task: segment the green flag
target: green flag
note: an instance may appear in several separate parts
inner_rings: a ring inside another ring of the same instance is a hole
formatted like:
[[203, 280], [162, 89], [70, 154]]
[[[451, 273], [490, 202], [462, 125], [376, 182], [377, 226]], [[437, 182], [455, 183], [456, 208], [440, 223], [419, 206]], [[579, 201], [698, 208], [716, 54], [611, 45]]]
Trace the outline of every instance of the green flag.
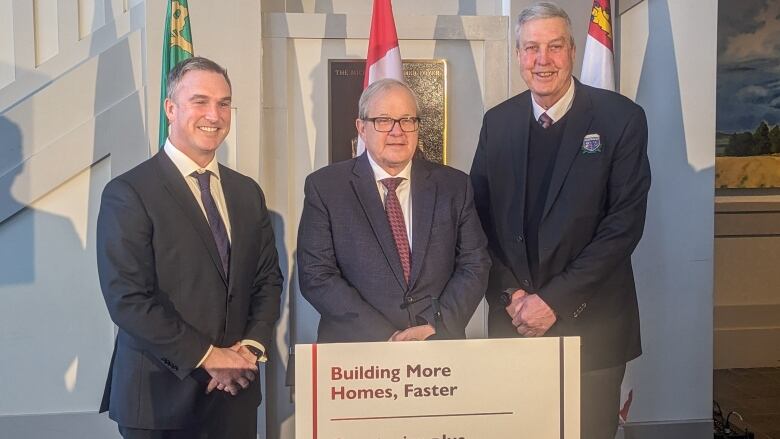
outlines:
[[163, 148], [168, 134], [168, 121], [165, 113], [164, 104], [166, 96], [168, 74], [178, 62], [193, 56], [193, 51], [190, 20], [188, 10], [187, 0], [169, 0], [168, 2], [163, 39], [161, 83], [160, 116], [158, 147]]

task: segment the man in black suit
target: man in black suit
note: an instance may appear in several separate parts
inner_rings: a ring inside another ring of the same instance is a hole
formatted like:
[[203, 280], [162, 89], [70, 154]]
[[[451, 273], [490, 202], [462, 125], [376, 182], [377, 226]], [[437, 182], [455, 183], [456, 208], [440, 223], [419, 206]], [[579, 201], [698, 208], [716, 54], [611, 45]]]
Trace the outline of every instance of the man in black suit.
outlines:
[[251, 179], [217, 163], [215, 153], [230, 129], [231, 86], [225, 69], [205, 58], [192, 58], [179, 63], [169, 74], [165, 111], [170, 123], [170, 134], [163, 150], [133, 169], [109, 182], [103, 192], [97, 228], [97, 258], [101, 287], [110, 315], [119, 328], [101, 410], [108, 410], [124, 438], [256, 438], [256, 409], [261, 399], [256, 362], [263, 361], [279, 311], [282, 278], [265, 199], [259, 186]]
[[491, 337], [580, 336], [582, 345], [581, 420], [583, 439], [615, 437], [620, 390], [626, 362], [641, 355], [639, 317], [631, 260], [632, 252], [642, 236], [650, 178], [647, 150], [647, 125], [643, 109], [621, 95], [583, 85], [572, 77], [575, 49], [567, 14], [551, 3], [539, 3], [520, 13], [516, 29], [517, 57], [523, 77], [529, 89], [486, 112], [471, 172], [477, 209], [487, 234], [493, 263], [487, 294], [489, 305], [489, 333]]
[[309, 175], [305, 184], [305, 201], [299, 228], [297, 256], [301, 293], [321, 314], [318, 332], [318, 342], [338, 342], [423, 340], [429, 338], [465, 338], [465, 327], [484, 294], [490, 262], [486, 249], [486, 240], [473, 204], [472, 190], [468, 177], [462, 172], [415, 157], [419, 124], [417, 98], [408, 86], [396, 80], [384, 79], [367, 86], [360, 99], [357, 129], [366, 146], [366, 152], [355, 158], [328, 166]]

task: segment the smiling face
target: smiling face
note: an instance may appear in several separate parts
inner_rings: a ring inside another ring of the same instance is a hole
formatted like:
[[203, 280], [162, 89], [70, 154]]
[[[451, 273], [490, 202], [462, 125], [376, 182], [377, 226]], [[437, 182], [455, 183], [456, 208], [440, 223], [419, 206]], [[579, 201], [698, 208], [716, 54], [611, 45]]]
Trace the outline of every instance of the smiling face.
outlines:
[[522, 76], [533, 96], [537, 104], [547, 109], [557, 102], [565, 93], [568, 89], [572, 80], [572, 72], [575, 56], [575, 50], [565, 21], [560, 17], [531, 20], [523, 24], [519, 34], [517, 54]]
[[174, 146], [201, 166], [205, 166], [214, 158], [216, 151], [229, 132], [231, 119], [231, 90], [225, 78], [219, 73], [202, 70], [191, 70], [184, 74], [171, 99], [165, 100], [165, 111], [170, 124], [169, 139]]
[[[376, 163], [391, 175], [396, 175], [407, 165], [414, 155], [418, 141], [418, 131], [406, 132], [402, 131], [399, 123], [395, 123], [390, 132], [378, 132], [371, 121], [357, 119], [356, 124], [358, 132], [365, 144], [368, 152]], [[414, 98], [407, 90], [401, 87], [393, 87], [379, 93], [372, 98], [368, 106], [367, 117], [371, 118], [380, 117], [388, 117], [396, 119], [407, 117], [416, 117], [417, 113]]]

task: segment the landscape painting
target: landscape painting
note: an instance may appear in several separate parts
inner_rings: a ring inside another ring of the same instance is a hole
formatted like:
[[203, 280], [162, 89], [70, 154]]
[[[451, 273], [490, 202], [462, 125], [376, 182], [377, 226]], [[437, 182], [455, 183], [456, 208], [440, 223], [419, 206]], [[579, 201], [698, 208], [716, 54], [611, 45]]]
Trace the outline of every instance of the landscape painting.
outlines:
[[716, 113], [716, 169], [715, 184], [717, 188], [780, 188], [780, 89], [780, 0], [720, 0], [718, 7], [718, 43]]

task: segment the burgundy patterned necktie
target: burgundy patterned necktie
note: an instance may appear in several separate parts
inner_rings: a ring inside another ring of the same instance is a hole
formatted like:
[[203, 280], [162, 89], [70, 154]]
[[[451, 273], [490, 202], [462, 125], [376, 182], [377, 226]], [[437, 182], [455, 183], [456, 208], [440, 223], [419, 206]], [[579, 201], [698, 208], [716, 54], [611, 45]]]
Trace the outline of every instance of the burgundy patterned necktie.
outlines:
[[381, 179], [380, 181], [387, 189], [387, 193], [385, 201], [385, 209], [402, 266], [404, 277], [407, 283], [409, 282], [411, 261], [411, 256], [409, 243], [402, 209], [396, 193], [397, 186], [405, 179], [400, 177]]
[[199, 174], [197, 171], [190, 174], [197, 179], [200, 190], [201, 198], [211, 231], [226, 275], [229, 273], [230, 242], [229, 241], [226, 228], [210, 190], [210, 170]]
[[551, 117], [545, 112], [539, 116], [539, 120], [538, 121], [542, 126], [545, 129], [549, 128], [552, 125], [553, 121]]

